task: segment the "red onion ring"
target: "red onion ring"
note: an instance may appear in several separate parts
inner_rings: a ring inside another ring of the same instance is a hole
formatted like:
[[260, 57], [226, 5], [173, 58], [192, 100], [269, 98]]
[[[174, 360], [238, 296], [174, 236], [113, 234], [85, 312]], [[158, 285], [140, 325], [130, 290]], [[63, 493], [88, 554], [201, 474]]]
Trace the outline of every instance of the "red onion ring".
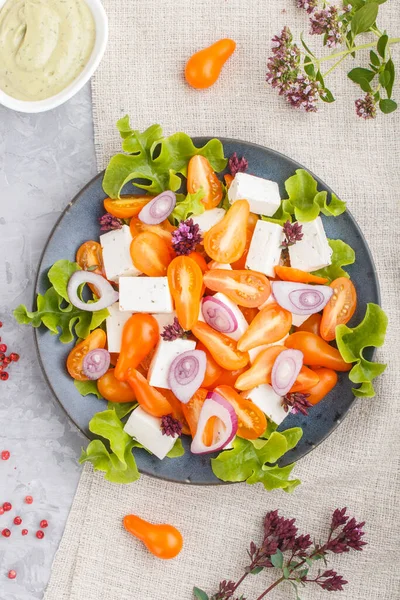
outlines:
[[[74, 305], [78, 309], [90, 312], [94, 312], [108, 307], [118, 300], [119, 295], [105, 278], [98, 274], [82, 270], [78, 270], [70, 278], [67, 287], [67, 292], [70, 303]], [[83, 284], [89, 284], [90, 282], [96, 289], [97, 295], [99, 295], [99, 300], [93, 303], [86, 303], [79, 298], [78, 291], [79, 287]]]
[[232, 310], [224, 303], [212, 296], [207, 296], [203, 298], [201, 306], [202, 314], [205, 322], [217, 331], [226, 334], [235, 332], [238, 327], [238, 322]]
[[[237, 431], [238, 425], [238, 418], [231, 404], [219, 394], [215, 392], [209, 392], [203, 405], [200, 414], [196, 433], [191, 445], [191, 452], [195, 454], [205, 454], [214, 452], [224, 449], [234, 437]], [[203, 441], [204, 430], [210, 417], [216, 417], [221, 421], [224, 426], [224, 430], [217, 432], [217, 441], [210, 446], [206, 446]]]
[[86, 377], [91, 380], [96, 380], [103, 376], [108, 370], [110, 365], [110, 354], [107, 350], [103, 349], [94, 349], [86, 354], [83, 360], [82, 371]]
[[277, 394], [281, 396], [285, 396], [294, 384], [303, 365], [303, 353], [298, 350], [289, 349], [281, 352], [277, 357], [272, 368], [271, 379], [272, 387]]
[[200, 350], [193, 350], [184, 352], [177, 356], [172, 363], [169, 370], [168, 379], [168, 383], [173, 393], [182, 403], [186, 404], [199, 388], [203, 382], [206, 369], [206, 365], [207, 361], [205, 352]]
[[172, 212], [176, 204], [176, 195], [171, 191], [165, 191], [158, 195], [142, 208], [138, 215], [139, 220], [146, 224], [151, 225], [159, 224], [167, 218]]
[[333, 289], [329, 286], [319, 285], [312, 285], [292, 282], [280, 281], [272, 282], [272, 289], [276, 302], [285, 309], [295, 314], [302, 315], [310, 315], [321, 311], [326, 305], [330, 299], [333, 293]]

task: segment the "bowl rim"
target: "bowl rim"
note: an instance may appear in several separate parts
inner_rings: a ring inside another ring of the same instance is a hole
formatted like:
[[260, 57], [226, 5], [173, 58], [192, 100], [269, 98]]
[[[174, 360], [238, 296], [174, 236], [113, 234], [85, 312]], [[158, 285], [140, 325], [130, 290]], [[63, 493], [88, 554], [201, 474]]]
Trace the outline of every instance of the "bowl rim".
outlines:
[[[0, 105], [15, 111], [23, 113], [39, 113], [51, 110], [63, 104], [77, 94], [90, 79], [98, 67], [104, 55], [108, 40], [109, 31], [108, 22], [108, 18], [101, 0], [84, 0], [92, 13], [95, 24], [96, 37], [93, 49], [88, 61], [82, 72], [64, 89], [57, 94], [43, 100], [31, 101], [22, 100], [14, 98], [0, 89]], [[0, 0], [0, 11], [4, 4], [9, 0]]]

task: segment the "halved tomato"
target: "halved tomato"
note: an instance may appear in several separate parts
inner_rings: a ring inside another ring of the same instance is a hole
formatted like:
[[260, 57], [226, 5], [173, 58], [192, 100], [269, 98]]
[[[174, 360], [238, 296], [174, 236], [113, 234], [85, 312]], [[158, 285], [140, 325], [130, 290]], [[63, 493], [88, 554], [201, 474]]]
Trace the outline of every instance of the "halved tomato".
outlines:
[[208, 390], [201, 388], [199, 388], [189, 401], [188, 403], [182, 405], [182, 410], [188, 424], [192, 437], [194, 437], [197, 431], [197, 427], [200, 414], [203, 405], [205, 400], [208, 393]]
[[183, 410], [183, 404], [176, 397], [171, 390], [166, 389], [162, 388], [156, 388], [168, 401], [172, 408], [172, 414], [174, 418], [181, 422], [182, 426], [182, 433], [186, 435], [190, 435], [190, 429], [186, 420]]
[[216, 292], [222, 292], [234, 302], [240, 306], [251, 307], [257, 307], [264, 303], [270, 295], [271, 289], [269, 281], [265, 275], [254, 271], [244, 270], [235, 270], [214, 269], [207, 271], [204, 275], [204, 282], [206, 287]]
[[243, 253], [241, 257], [236, 261], [231, 263], [232, 269], [241, 270], [246, 268], [246, 262], [248, 253], [256, 224], [259, 219], [258, 215], [254, 214], [255, 213], [250, 213], [248, 218], [246, 236], [245, 248]]
[[138, 217], [132, 217], [130, 221], [130, 229], [132, 238], [145, 231], [149, 231], [155, 233], [161, 237], [169, 244], [171, 243], [172, 239], [172, 233], [176, 228], [170, 224], [168, 220], [166, 220], [161, 223], [157, 225], [149, 225], [144, 223], [140, 221]]
[[320, 334], [323, 339], [327, 341], [331, 341], [335, 339], [335, 333], [337, 325], [341, 324], [345, 324], [350, 320], [354, 313], [357, 305], [357, 295], [356, 290], [352, 282], [344, 276], [333, 281], [330, 286], [333, 290], [333, 294], [325, 307], [323, 311], [320, 329]]
[[245, 250], [246, 240], [247, 224], [249, 213], [249, 204], [247, 200], [237, 200], [228, 210], [222, 220], [205, 233], [204, 238], [204, 247], [208, 255], [214, 260], [221, 263], [230, 263], [239, 260]]
[[88, 337], [77, 344], [75, 346], [68, 355], [66, 366], [69, 374], [73, 378], [80, 381], [85, 381], [89, 379], [84, 375], [82, 370], [84, 357], [92, 350], [105, 348], [107, 339], [106, 338], [106, 333], [100, 328], [91, 332]]
[[212, 168], [208, 160], [204, 157], [200, 155], [195, 155], [190, 160], [188, 165], [187, 186], [188, 192], [192, 194], [195, 193], [201, 189], [206, 193], [202, 201], [206, 209], [216, 208], [222, 199], [223, 194], [222, 185], [216, 174]]
[[127, 219], [136, 216], [147, 203], [154, 198], [154, 196], [144, 195], [122, 195], [120, 198], [113, 200], [107, 197], [104, 201], [104, 207], [107, 212], [116, 217], [123, 219]]
[[313, 333], [316, 335], [320, 335], [320, 326], [322, 318], [322, 315], [318, 313], [314, 313], [316, 314], [311, 315], [302, 325], [296, 328], [297, 331], [305, 331]]
[[290, 390], [290, 393], [297, 392], [302, 392], [307, 391], [317, 385], [319, 381], [319, 377], [317, 373], [313, 370], [303, 365], [295, 382]]
[[211, 354], [214, 359], [223, 369], [232, 370], [239, 369], [246, 366], [249, 361], [248, 353], [241, 352], [237, 349], [236, 342], [227, 336], [215, 330], [207, 324], [198, 320], [192, 328], [193, 335], [204, 344]]
[[238, 426], [237, 435], [242, 438], [251, 440], [256, 439], [265, 432], [267, 425], [267, 420], [265, 414], [250, 400], [243, 398], [230, 386], [218, 386], [214, 391], [224, 397], [233, 407], [238, 418]]
[[254, 307], [249, 307], [239, 306], [240, 311], [241, 311], [245, 318], [249, 325], [258, 314], [259, 312], [258, 308]]
[[82, 244], [79, 248], [76, 254], [76, 261], [82, 270], [90, 271], [105, 276], [101, 245], [95, 241], [91, 240]]
[[98, 380], [97, 384], [99, 393], [103, 396], [103, 398], [110, 402], [119, 403], [126, 403], [135, 401], [135, 395], [132, 389], [128, 383], [116, 379], [114, 373], [114, 369], [110, 369]]
[[328, 282], [328, 279], [318, 276], [312, 274], [301, 270], [290, 267], [284, 266], [275, 266], [274, 270], [277, 277], [281, 280], [285, 281], [298, 282], [308, 284], [324, 284]]
[[245, 332], [238, 341], [238, 348], [242, 351], [247, 351], [260, 345], [274, 343], [282, 339], [285, 335], [289, 333], [292, 323], [292, 314], [276, 303], [272, 303], [263, 308], [253, 320]]
[[208, 267], [206, 261], [203, 255], [196, 251], [192, 252], [188, 255], [188, 256], [198, 264], [203, 274], [207, 269]]
[[166, 275], [168, 266], [172, 259], [170, 248], [164, 239], [152, 231], [144, 231], [136, 236], [132, 241], [130, 247], [130, 253], [133, 264], [141, 272], [150, 277], [161, 277]]
[[168, 267], [167, 273], [170, 292], [174, 300], [178, 320], [183, 329], [190, 330], [197, 323], [200, 307], [200, 302], [203, 286], [203, 277], [202, 272], [197, 262], [187, 256], [178, 256], [172, 260]]
[[202, 383], [202, 387], [207, 388], [212, 388], [215, 384], [215, 383], [223, 372], [223, 370], [214, 359], [208, 349], [200, 342], [198, 342], [195, 349], [204, 351], [206, 355], [206, 369], [204, 378]]
[[273, 366], [278, 355], [287, 348], [277, 345], [265, 349], [258, 354], [250, 368], [242, 373], [237, 379], [234, 387], [240, 390], [248, 390], [262, 384], [271, 383], [271, 375]]

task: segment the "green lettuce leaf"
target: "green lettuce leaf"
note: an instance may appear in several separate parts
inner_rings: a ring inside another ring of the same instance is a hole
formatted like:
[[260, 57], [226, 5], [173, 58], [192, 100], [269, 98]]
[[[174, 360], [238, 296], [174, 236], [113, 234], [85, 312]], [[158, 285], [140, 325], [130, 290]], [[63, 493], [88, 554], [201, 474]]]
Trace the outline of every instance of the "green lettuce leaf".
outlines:
[[363, 355], [364, 349], [368, 347], [380, 347], [384, 344], [388, 321], [386, 314], [380, 306], [372, 303], [368, 303], [366, 313], [364, 319], [358, 326], [351, 328], [345, 325], [339, 325], [336, 329], [336, 339], [338, 348], [344, 360], [350, 363], [355, 363], [349, 374], [349, 378], [353, 383], [361, 384], [359, 388], [353, 388], [354, 395], [360, 397], [372, 397], [376, 395], [372, 384], [372, 380], [384, 372], [387, 365], [366, 360]]
[[175, 191], [179, 189], [182, 183], [181, 178], [187, 176], [187, 165], [191, 157], [199, 154], [207, 158], [215, 171], [220, 172], [226, 167], [227, 160], [224, 156], [222, 143], [216, 139], [211, 140], [201, 148], [195, 147], [190, 137], [184, 133], [176, 133], [166, 138], [162, 137], [162, 128], [158, 125], [152, 125], [144, 133], [131, 129], [128, 115], [118, 122], [117, 126], [123, 139], [122, 148], [127, 154], [118, 154], [112, 157], [107, 167], [103, 182], [103, 189], [110, 198], [118, 198], [123, 186], [130, 181], [134, 181], [135, 185], [153, 194], [157, 194], [167, 189]]
[[180, 195], [177, 195], [177, 202], [173, 211], [170, 216], [173, 222], [178, 223], [181, 221], [186, 220], [189, 216], [202, 214], [205, 210], [204, 204], [201, 201], [205, 194], [202, 188], [193, 194], [188, 194], [180, 199]]
[[301, 482], [297, 479], [289, 479], [294, 463], [283, 468], [275, 464], [286, 452], [295, 447], [302, 436], [302, 428], [294, 428], [281, 432], [272, 432], [269, 439], [251, 441], [236, 437], [233, 443], [233, 449], [222, 451], [217, 458], [211, 460], [213, 473], [223, 481], [245, 481], [249, 484], [261, 483], [266, 490], [270, 490], [280, 488], [287, 492], [292, 492]]
[[52, 286], [43, 294], [37, 294], [37, 310], [30, 313], [24, 305], [18, 306], [12, 314], [19, 324], [28, 324], [36, 328], [43, 324], [54, 335], [60, 334], [60, 342], [69, 343], [74, 339], [74, 335], [84, 340], [92, 330], [100, 326], [109, 314], [107, 309], [91, 312], [78, 309], [68, 302], [67, 285], [70, 277], [79, 267], [76, 263], [72, 263], [66, 260], [59, 260], [49, 270], [48, 276]]
[[292, 216], [294, 213], [294, 209], [292, 205], [289, 200], [283, 199], [279, 207], [272, 217], [262, 216], [262, 220], [267, 221], [278, 224], [283, 226], [287, 221], [292, 222]]
[[177, 439], [173, 447], [167, 455], [168, 458], [178, 458], [184, 455], [185, 453], [181, 438], [177, 438]]
[[114, 403], [108, 402], [107, 406], [108, 410], [114, 410], [116, 413], [117, 417], [121, 420], [136, 408], [138, 404], [137, 402]]
[[341, 267], [355, 263], [355, 252], [350, 246], [341, 240], [328, 240], [328, 242], [333, 251], [332, 256], [332, 264], [316, 271], [312, 274], [327, 278], [330, 282], [340, 277], [344, 277], [349, 278], [349, 274]]
[[82, 396], [86, 396], [90, 394], [91, 394], [95, 395], [98, 399], [102, 399], [102, 397], [98, 390], [97, 383], [97, 381], [82, 381], [74, 380], [74, 384], [77, 389]]
[[310, 173], [303, 169], [298, 169], [295, 174], [286, 180], [285, 184], [285, 188], [288, 194], [288, 201], [290, 202], [285, 204], [285, 211], [295, 215], [295, 218], [299, 221], [306, 222], [311, 221], [317, 218], [321, 212], [326, 216], [337, 216], [346, 211], [346, 203], [338, 199], [336, 195], [332, 193], [328, 203], [328, 193], [325, 191], [318, 191], [317, 186], [317, 182]]

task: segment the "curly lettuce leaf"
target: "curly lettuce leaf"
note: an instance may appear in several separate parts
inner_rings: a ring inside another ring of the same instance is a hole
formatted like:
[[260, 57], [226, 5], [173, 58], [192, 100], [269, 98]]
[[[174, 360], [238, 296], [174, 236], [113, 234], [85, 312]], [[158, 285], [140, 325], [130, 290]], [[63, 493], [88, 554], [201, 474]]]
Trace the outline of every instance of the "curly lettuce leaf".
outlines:
[[181, 438], [177, 438], [177, 439], [173, 447], [170, 451], [166, 456], [169, 458], [178, 458], [184, 455], [185, 453]]
[[67, 286], [70, 276], [79, 269], [78, 265], [67, 260], [59, 260], [49, 270], [48, 276], [52, 286], [43, 294], [37, 294], [37, 311], [29, 312], [24, 304], [19, 306], [12, 313], [19, 324], [28, 324], [36, 328], [43, 324], [54, 335], [60, 334], [60, 342], [69, 343], [74, 339], [74, 335], [84, 340], [94, 328], [95, 329], [100, 326], [109, 314], [107, 309], [92, 312], [79, 310], [68, 301]]
[[373, 379], [382, 374], [385, 370], [387, 365], [366, 360], [363, 355], [364, 349], [368, 347], [380, 347], [384, 344], [388, 321], [386, 314], [380, 306], [372, 303], [368, 303], [366, 313], [364, 319], [358, 326], [351, 328], [345, 325], [339, 325], [336, 329], [336, 340], [338, 348], [344, 360], [349, 363], [355, 363], [349, 374], [349, 378], [353, 383], [361, 384], [359, 388], [353, 388], [354, 395], [360, 397], [374, 397], [375, 393], [374, 388], [372, 383]]
[[170, 216], [173, 222], [179, 223], [181, 221], [186, 220], [189, 216], [202, 214], [205, 210], [204, 204], [201, 201], [205, 194], [202, 188], [193, 194], [188, 194], [184, 197], [180, 198], [179, 194], [177, 198], [177, 202], [173, 211]]
[[138, 406], [138, 402], [128, 402], [120, 403], [108, 402], [107, 406], [108, 410], [114, 410], [116, 413], [117, 417], [121, 420], [131, 412]]
[[285, 188], [288, 194], [285, 211], [295, 215], [296, 220], [303, 222], [311, 221], [317, 218], [321, 212], [326, 216], [337, 216], [346, 211], [346, 203], [338, 199], [336, 195], [332, 193], [328, 203], [328, 193], [325, 191], [318, 191], [317, 186], [317, 182], [310, 173], [303, 169], [297, 169], [295, 174], [286, 180], [285, 184]]
[[286, 452], [295, 447], [302, 436], [302, 428], [294, 428], [281, 432], [272, 432], [269, 439], [251, 441], [236, 437], [233, 443], [233, 449], [222, 451], [217, 458], [211, 460], [212, 468], [215, 475], [223, 481], [245, 481], [249, 484], [261, 483], [266, 490], [281, 489], [291, 493], [300, 482], [298, 479], [289, 479], [294, 463], [283, 468], [275, 464]]
[[166, 138], [162, 137], [162, 128], [158, 125], [152, 125], [144, 133], [131, 129], [128, 115], [118, 122], [117, 126], [123, 139], [122, 148], [127, 154], [118, 154], [112, 157], [107, 167], [103, 181], [103, 189], [108, 196], [115, 199], [119, 197], [121, 190], [126, 183], [133, 181], [136, 186], [145, 190], [152, 194], [158, 194], [167, 189], [178, 190], [181, 185], [181, 176], [185, 177], [187, 173], [187, 166], [190, 158], [199, 154], [207, 158], [214, 170], [220, 173], [226, 166], [227, 160], [224, 156], [222, 143], [216, 139], [212, 139], [201, 148], [197, 148], [190, 137], [184, 133], [176, 133]]
[[333, 251], [331, 261], [332, 259], [332, 264], [316, 271], [312, 274], [327, 278], [330, 282], [340, 277], [344, 277], [349, 278], [349, 274], [341, 267], [355, 263], [355, 252], [350, 246], [341, 240], [328, 240], [328, 242]]
[[261, 218], [262, 220], [278, 224], [283, 226], [287, 221], [292, 222], [292, 216], [294, 213], [294, 209], [292, 205], [289, 200], [283, 199], [279, 207], [272, 217], [268, 217], [263, 215]]
[[98, 390], [97, 383], [97, 381], [92, 381], [90, 380], [86, 381], [82, 381], [74, 380], [74, 384], [77, 389], [82, 396], [86, 396], [90, 394], [91, 394], [95, 395], [98, 399], [102, 399], [102, 397]]

